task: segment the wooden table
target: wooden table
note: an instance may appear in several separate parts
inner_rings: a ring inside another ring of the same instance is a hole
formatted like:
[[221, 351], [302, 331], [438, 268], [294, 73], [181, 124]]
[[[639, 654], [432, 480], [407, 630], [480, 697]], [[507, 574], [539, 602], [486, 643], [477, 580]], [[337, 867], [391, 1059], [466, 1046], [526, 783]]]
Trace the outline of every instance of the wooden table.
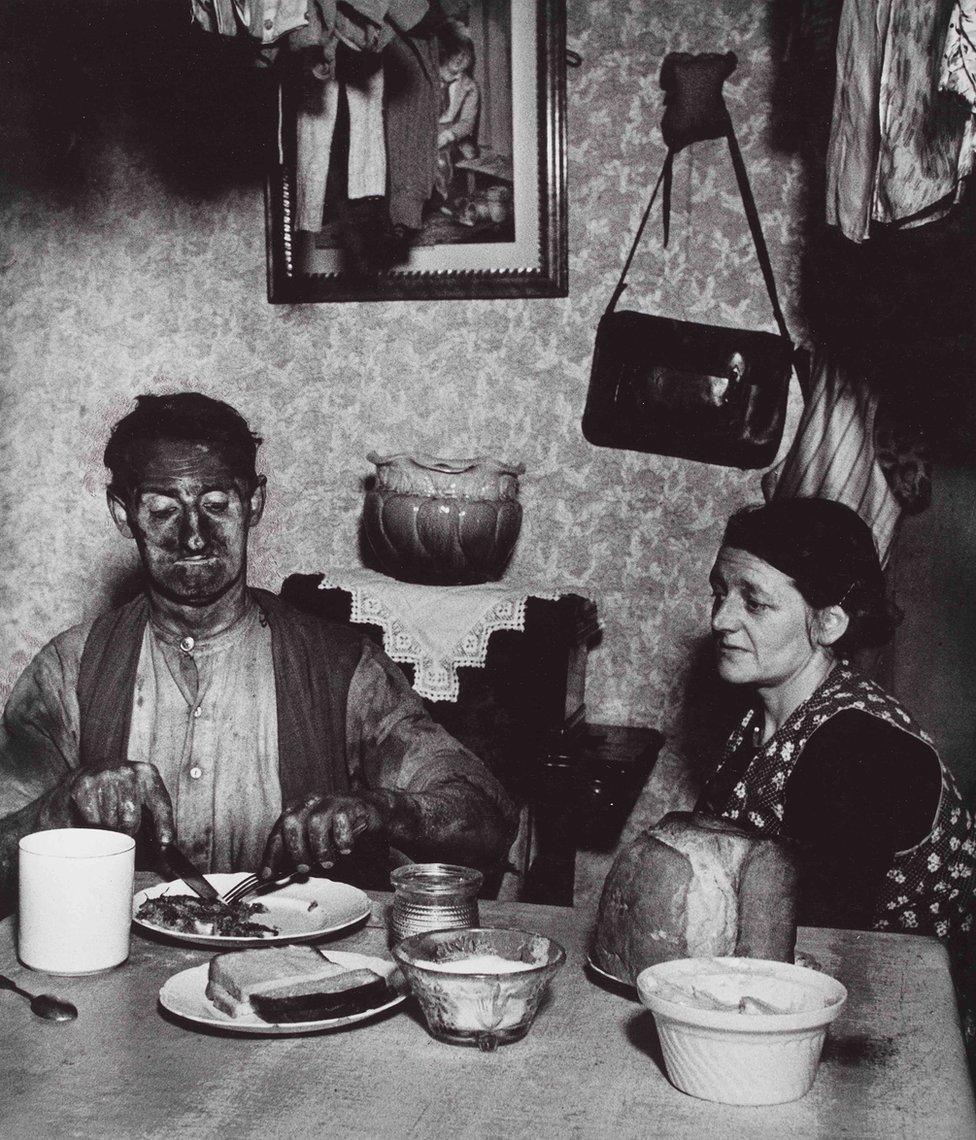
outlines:
[[[150, 942], [134, 932], [128, 964], [90, 978], [55, 979], [23, 969], [14, 956], [12, 919], [0, 924], [0, 969], [31, 989], [66, 995], [79, 1006], [79, 1019], [67, 1026], [43, 1022], [14, 994], [0, 992], [0, 1134], [4, 1137], [404, 1137], [791, 1137], [974, 1137], [976, 1121], [944, 953], [935, 941], [921, 937], [803, 929], [799, 944], [848, 986], [851, 1000], [834, 1026], [814, 1090], [797, 1103], [761, 1108], [720, 1106], [688, 1097], [670, 1086], [659, 1066], [652, 1016], [632, 1001], [595, 986], [584, 974], [587, 915], [566, 908], [483, 902], [482, 922], [531, 927], [563, 942], [569, 958], [527, 1039], [487, 1054], [434, 1041], [411, 1003], [381, 1020], [321, 1035], [260, 1038], [198, 1032], [160, 1015], [155, 998], [168, 975], [207, 959], [205, 951]], [[369, 926], [330, 945], [376, 953], [384, 949], [384, 896], [378, 896]]]

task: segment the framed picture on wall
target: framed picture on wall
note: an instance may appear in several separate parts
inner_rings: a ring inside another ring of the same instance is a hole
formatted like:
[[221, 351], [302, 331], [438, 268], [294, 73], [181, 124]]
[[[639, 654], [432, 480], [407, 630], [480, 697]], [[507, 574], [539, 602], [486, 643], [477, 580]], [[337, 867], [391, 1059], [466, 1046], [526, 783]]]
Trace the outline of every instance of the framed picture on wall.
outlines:
[[385, 7], [338, 3], [337, 37], [329, 49], [294, 55], [280, 84], [276, 158], [266, 186], [267, 297], [272, 304], [403, 299], [456, 299], [566, 296], [568, 288], [565, 147], [565, 17], [563, 0], [442, 0], [417, 20], [427, 5], [411, 0], [394, 0], [382, 25], [355, 19], [355, 11]]

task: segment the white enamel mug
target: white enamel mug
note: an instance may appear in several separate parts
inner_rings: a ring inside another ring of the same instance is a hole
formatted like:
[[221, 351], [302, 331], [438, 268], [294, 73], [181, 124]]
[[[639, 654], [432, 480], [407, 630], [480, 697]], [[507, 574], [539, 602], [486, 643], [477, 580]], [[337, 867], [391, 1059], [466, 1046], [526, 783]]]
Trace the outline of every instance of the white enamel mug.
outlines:
[[19, 840], [19, 884], [18, 951], [21, 962], [30, 968], [54, 974], [73, 975], [94, 973], [116, 966], [128, 957], [134, 878], [135, 840], [124, 833], [98, 829], [76, 828], [36, 832]]

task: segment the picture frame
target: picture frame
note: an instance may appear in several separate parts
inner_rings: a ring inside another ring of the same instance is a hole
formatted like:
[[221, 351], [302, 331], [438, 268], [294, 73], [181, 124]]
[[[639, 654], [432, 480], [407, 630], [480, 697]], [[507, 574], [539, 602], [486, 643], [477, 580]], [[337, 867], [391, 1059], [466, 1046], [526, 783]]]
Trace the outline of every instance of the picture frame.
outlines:
[[[278, 137], [265, 195], [268, 302], [275, 304], [392, 300], [436, 300], [567, 296], [568, 290], [566, 171], [566, 70], [564, 0], [474, 0], [454, 6], [468, 18], [451, 21], [472, 48], [448, 59], [455, 43], [436, 38], [434, 136], [424, 133], [423, 162], [430, 162], [426, 147], [433, 144], [436, 166], [432, 191], [412, 225], [395, 225], [394, 182], [401, 177], [395, 168], [388, 101], [383, 103], [386, 169], [382, 194], [363, 196], [364, 136], [361, 82], [339, 83], [343, 56], [336, 56], [334, 91], [338, 87], [330, 147], [321, 144], [321, 98], [316, 90], [311, 130], [318, 131], [315, 148], [309, 142], [308, 82], [285, 78], [279, 85]], [[457, 88], [479, 94], [477, 126], [467, 140], [444, 142], [462, 129], [443, 125], [450, 114]], [[377, 54], [386, 73], [387, 101], [391, 90], [386, 50]], [[328, 175], [308, 175], [324, 154]], [[472, 80], [452, 85], [462, 67]], [[348, 76], [360, 62], [347, 54]]]

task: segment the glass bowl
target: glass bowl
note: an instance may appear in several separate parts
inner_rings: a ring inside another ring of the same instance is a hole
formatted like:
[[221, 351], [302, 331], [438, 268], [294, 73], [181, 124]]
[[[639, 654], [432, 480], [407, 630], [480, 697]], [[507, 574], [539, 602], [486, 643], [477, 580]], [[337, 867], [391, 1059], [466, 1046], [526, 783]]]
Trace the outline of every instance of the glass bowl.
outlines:
[[545, 936], [521, 930], [475, 928], [464, 930], [445, 930], [422, 933], [406, 938], [391, 949], [423, 1011], [431, 1035], [440, 1040], [456, 1044], [475, 1045], [484, 1051], [521, 1039], [529, 1030], [550, 981], [563, 964], [566, 956], [562, 945]]

